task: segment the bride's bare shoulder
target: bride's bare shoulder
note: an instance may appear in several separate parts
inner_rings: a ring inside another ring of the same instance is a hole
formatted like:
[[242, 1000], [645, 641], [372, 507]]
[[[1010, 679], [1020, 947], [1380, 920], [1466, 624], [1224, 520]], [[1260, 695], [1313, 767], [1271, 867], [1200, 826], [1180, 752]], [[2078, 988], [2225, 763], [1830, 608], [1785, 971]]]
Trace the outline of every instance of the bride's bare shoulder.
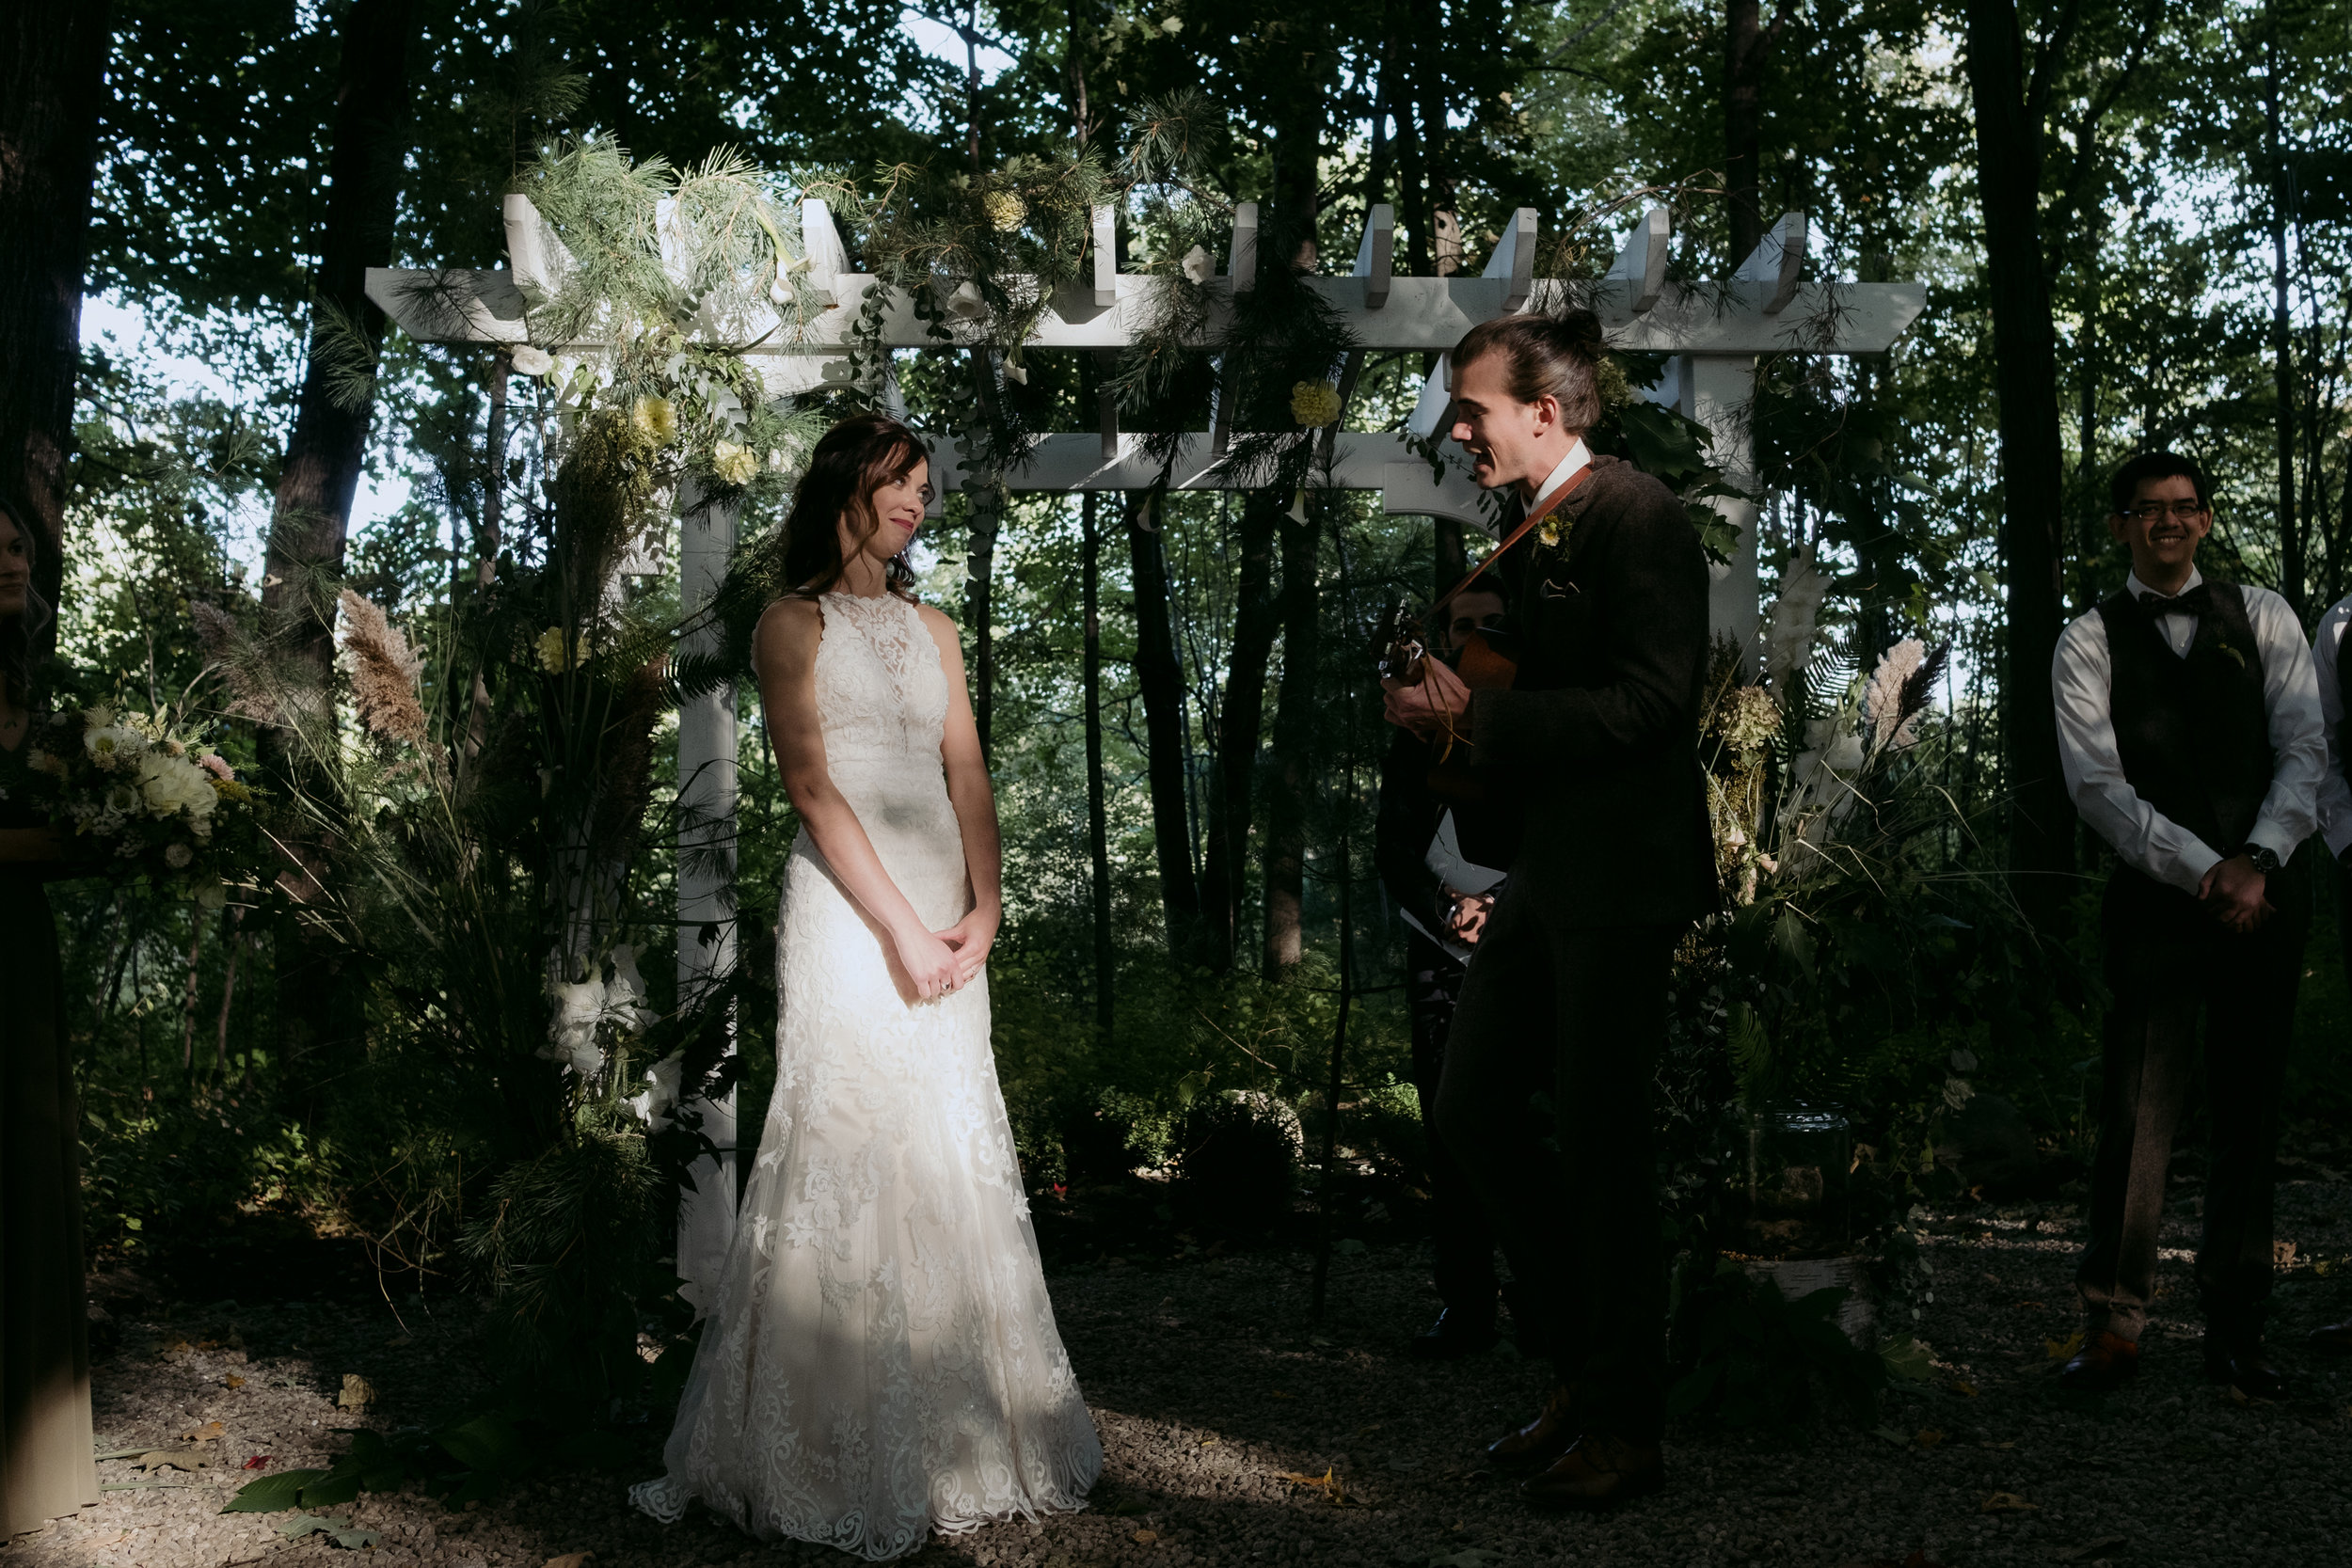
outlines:
[[753, 647], [755, 664], [763, 668], [775, 661], [788, 665], [809, 658], [822, 635], [822, 616], [815, 597], [796, 595], [778, 598], [766, 607], [755, 630]]

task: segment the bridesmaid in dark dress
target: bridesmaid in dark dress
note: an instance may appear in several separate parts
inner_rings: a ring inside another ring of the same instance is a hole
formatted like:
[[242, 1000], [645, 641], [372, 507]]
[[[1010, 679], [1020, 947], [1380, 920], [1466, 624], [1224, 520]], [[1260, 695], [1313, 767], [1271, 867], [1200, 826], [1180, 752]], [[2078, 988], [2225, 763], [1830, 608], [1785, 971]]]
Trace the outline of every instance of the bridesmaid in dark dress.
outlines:
[[51, 613], [30, 583], [34, 538], [8, 504], [0, 501], [0, 1542], [96, 1501], [78, 1173], [78, 1114], [66, 1032], [59, 952], [43, 881], [62, 872], [61, 847], [27, 798], [31, 715], [27, 648]]

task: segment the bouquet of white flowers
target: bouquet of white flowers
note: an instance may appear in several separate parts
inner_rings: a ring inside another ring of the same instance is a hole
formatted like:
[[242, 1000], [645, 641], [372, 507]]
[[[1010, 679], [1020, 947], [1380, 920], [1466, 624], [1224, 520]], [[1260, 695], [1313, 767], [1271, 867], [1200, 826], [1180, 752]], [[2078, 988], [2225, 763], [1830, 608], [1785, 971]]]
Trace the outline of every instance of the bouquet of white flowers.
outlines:
[[209, 908], [225, 902], [227, 884], [249, 879], [240, 873], [260, 862], [259, 793], [238, 779], [232, 766], [200, 738], [199, 730], [168, 715], [124, 712], [104, 705], [54, 715], [39, 727], [27, 763], [54, 828], [97, 863], [93, 870], [183, 887]]

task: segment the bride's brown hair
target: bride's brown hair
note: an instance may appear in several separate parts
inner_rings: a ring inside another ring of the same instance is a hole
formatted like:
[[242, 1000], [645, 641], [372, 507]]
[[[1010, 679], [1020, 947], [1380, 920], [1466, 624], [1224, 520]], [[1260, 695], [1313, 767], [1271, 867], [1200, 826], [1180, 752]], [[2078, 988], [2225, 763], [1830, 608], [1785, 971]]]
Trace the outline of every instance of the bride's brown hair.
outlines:
[[[862, 544], [881, 523], [871, 499], [880, 487], [901, 479], [929, 459], [929, 448], [920, 436], [900, 420], [880, 413], [863, 413], [841, 420], [818, 440], [782, 529], [780, 576], [787, 593], [803, 595], [823, 593], [837, 585], [846, 568], [837, 525], [845, 516], [850, 520], [854, 537]], [[887, 562], [884, 584], [891, 591], [911, 599], [915, 575], [903, 550]]]

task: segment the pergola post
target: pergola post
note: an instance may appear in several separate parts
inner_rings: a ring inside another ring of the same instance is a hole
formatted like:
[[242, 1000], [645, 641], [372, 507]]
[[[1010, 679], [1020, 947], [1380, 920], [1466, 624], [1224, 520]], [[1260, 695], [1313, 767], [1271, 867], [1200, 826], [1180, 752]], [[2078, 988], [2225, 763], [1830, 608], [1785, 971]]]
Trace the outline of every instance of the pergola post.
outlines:
[[[680, 1007], [733, 974], [739, 953], [732, 887], [736, 863], [739, 733], [735, 685], [731, 682], [683, 704], [678, 713], [677, 987]], [[737, 1214], [737, 1105], [732, 1090], [720, 1100], [693, 1101], [689, 1108], [701, 1114], [703, 1131], [722, 1152], [697, 1161], [689, 1173], [693, 1186], [680, 1193], [675, 1266], [698, 1317], [711, 1309]], [[710, 501], [691, 480], [680, 483], [680, 607], [689, 623], [710, 604], [724, 575], [739, 531], [739, 504]], [[714, 625], [691, 629], [681, 640], [682, 653], [715, 653], [721, 633]], [[736, 1049], [730, 1019], [727, 1053]]]

